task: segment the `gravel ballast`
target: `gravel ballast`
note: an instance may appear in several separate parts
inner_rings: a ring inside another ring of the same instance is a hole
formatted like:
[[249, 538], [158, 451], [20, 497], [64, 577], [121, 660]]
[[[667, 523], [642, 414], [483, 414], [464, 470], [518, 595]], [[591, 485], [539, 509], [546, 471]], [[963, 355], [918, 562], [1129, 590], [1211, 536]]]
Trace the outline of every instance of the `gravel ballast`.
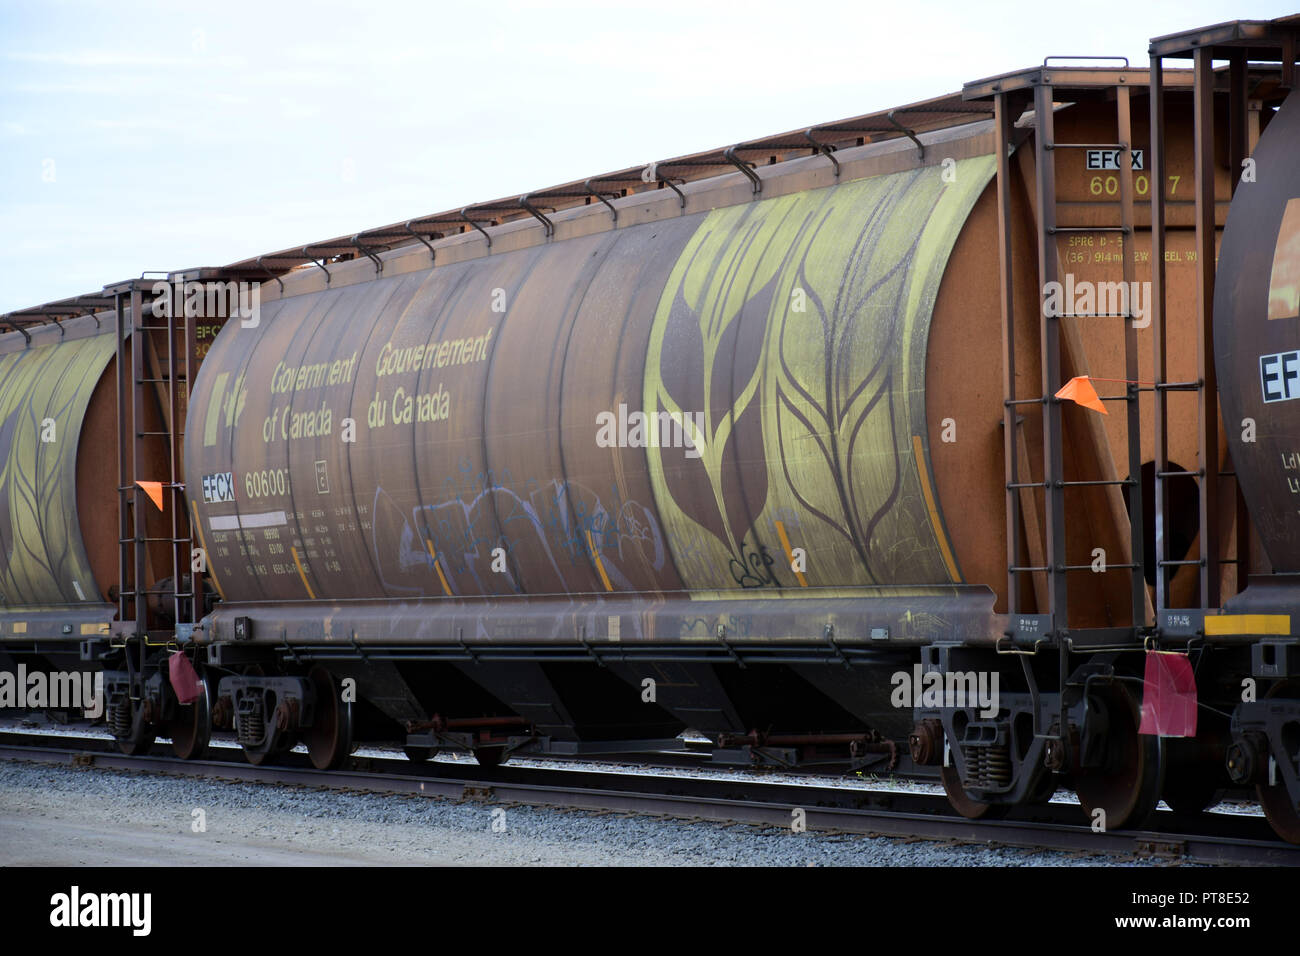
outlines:
[[932, 866], [1005, 866], [1131, 864], [1142, 861], [987, 846], [965, 846], [626, 815], [455, 801], [432, 797], [338, 792], [273, 785], [231, 783], [98, 769], [0, 762], [0, 865], [387, 865], [806, 866], [883, 865]]

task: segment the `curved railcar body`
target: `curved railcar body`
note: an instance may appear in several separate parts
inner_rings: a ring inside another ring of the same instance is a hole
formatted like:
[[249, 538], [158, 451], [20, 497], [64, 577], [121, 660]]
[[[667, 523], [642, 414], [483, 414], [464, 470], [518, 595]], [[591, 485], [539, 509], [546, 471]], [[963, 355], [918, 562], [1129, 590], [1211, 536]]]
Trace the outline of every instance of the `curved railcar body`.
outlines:
[[1285, 574], [1300, 574], [1300, 173], [1294, 161], [1294, 145], [1300, 138], [1300, 97], [1290, 95], [1250, 156], [1254, 163], [1251, 180], [1239, 186], [1224, 232], [1214, 304], [1216, 356], [1226, 436], [1241, 486], [1272, 569]]
[[[214, 572], [228, 602], [475, 597], [496, 595], [706, 592], [761, 586], [834, 588], [951, 585], [961, 579], [932, 489], [925, 410], [925, 347], [936, 293], [959, 229], [993, 171], [988, 156], [961, 161], [951, 187], [928, 168], [871, 177], [664, 221], [639, 224], [269, 303], [255, 329], [227, 323], [196, 382], [186, 458], [190, 488], [229, 473], [231, 500], [195, 501]], [[809, 557], [796, 572], [784, 552], [798, 547]]]
[[116, 523], [112, 508], [116, 493], [102, 435], [112, 433], [111, 374], [107, 371], [114, 356], [114, 337], [107, 333], [39, 343], [32, 347], [0, 353], [0, 635], [37, 639], [67, 634], [98, 635], [115, 614], [107, 592], [116, 579]]

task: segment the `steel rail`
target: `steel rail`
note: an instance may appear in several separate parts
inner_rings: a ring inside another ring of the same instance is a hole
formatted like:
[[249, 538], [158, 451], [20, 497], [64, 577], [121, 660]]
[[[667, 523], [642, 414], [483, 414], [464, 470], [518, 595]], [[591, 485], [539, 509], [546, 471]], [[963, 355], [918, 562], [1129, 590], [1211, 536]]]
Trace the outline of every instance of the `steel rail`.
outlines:
[[1213, 832], [1184, 832], [1172, 812], [1159, 814], [1173, 827], [1099, 833], [1082, 824], [1063, 822], [1078, 815], [1078, 807], [1060, 804], [1029, 808], [1039, 819], [974, 821], [951, 815], [944, 797], [908, 792], [636, 774], [499, 767], [489, 771], [476, 765], [418, 764], [395, 758], [352, 757], [349, 770], [315, 771], [301, 755], [290, 754], [285, 765], [253, 767], [232, 749], [231, 758], [185, 761], [169, 756], [128, 756], [104, 749], [112, 743], [102, 738], [67, 738], [51, 735], [0, 733], [0, 759], [217, 780], [426, 796], [462, 801], [643, 814], [689, 820], [789, 828], [796, 810], [803, 810], [806, 830], [1134, 858], [1157, 857], [1181, 862], [1238, 865], [1300, 865], [1300, 848], [1272, 838], [1263, 818], [1220, 814], [1200, 818]]

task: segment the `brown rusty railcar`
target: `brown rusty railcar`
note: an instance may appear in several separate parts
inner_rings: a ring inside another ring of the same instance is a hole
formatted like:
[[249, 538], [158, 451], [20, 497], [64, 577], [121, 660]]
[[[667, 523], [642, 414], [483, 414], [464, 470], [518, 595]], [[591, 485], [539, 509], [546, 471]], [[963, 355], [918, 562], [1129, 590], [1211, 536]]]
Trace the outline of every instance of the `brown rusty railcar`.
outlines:
[[[213, 725], [229, 727], [257, 763], [304, 739], [318, 766], [340, 766], [359, 738], [400, 739], [415, 759], [455, 746], [492, 763], [517, 752], [588, 753], [658, 748], [687, 728], [709, 738], [716, 761], [938, 772], [956, 808], [971, 816], [1042, 798], [1065, 781], [1112, 827], [1139, 823], [1159, 800], [1198, 811], [1223, 787], [1256, 785], [1278, 832], [1300, 840], [1296, 632], [1300, 404], [1300, 185], [1285, 158], [1300, 140], [1292, 89], [1295, 20], [1235, 23], [1153, 41], [1153, 69], [1054, 63], [969, 84], [962, 93], [208, 269], [183, 271], [5, 317], [17, 331], [0, 339], [0, 544], [5, 552], [0, 638], [11, 655], [53, 657], [70, 647], [108, 672], [110, 723], [126, 751], [146, 749], [160, 732], [186, 757], [202, 752]], [[46, 408], [71, 442], [38, 451]], [[197, 667], [197, 699], [173, 686]], [[1164, 69], [1164, 58], [1186, 56], [1193, 70]], [[1179, 676], [1156, 689], [1155, 664]], [[1175, 712], [1192, 700], [1196, 727]]]

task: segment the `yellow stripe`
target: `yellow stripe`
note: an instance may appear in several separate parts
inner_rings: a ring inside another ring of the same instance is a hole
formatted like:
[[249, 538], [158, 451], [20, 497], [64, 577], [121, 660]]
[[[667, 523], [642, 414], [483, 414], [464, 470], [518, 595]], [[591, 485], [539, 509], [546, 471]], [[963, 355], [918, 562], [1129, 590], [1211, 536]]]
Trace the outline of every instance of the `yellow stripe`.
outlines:
[[1281, 615], [1248, 614], [1246, 615], [1207, 615], [1204, 620], [1204, 628], [1207, 636], [1246, 635], [1287, 635], [1291, 634], [1290, 615]]
[[316, 596], [308, 581], [302, 564], [300, 560], [298, 552], [296, 548], [291, 547], [291, 551], [301, 579], [310, 598], [314, 600]]
[[783, 522], [778, 520], [774, 522], [781, 543], [788, 561], [799, 582], [802, 587], [808, 587], [807, 582], [803, 573], [793, 568], [794, 560], [791, 546], [786, 533]]
[[606, 591], [612, 591], [613, 589], [609, 578], [604, 568], [599, 554], [596, 548], [590, 531], [586, 531], [586, 537], [597, 569], [603, 582]]
[[226, 598], [213, 564], [211, 554], [207, 548], [202, 529], [202, 525], [197, 510], [197, 504], [192, 499], [191, 503], [194, 519], [194, 528], [199, 537], [200, 546], [203, 550], [209, 575], [223, 603]]
[[204, 447], [211, 447], [217, 444], [219, 423], [222, 402], [230, 372], [222, 372], [216, 378], [209, 399], [208, 407], [204, 422]]
[[449, 586], [446, 578], [441, 568], [439, 559], [435, 553], [430, 539], [426, 539], [426, 545], [429, 555], [433, 560], [433, 564], [444, 591], [447, 596], [452, 596], [452, 592]]
[[924, 454], [921, 438], [914, 435], [912, 439], [919, 480], [932, 525], [943, 559], [951, 578], [955, 582], [959, 582], [960, 578], [953, 555], [941, 523], [934, 494], [929, 481], [928, 470], [925, 466]]
[[81, 626], [81, 635], [92, 635], [107, 634], [111, 631], [108, 623], [83, 623]]
[[27, 622], [18, 621], [11, 624], [11, 632], [14, 634], [22, 634], [27, 632]]

